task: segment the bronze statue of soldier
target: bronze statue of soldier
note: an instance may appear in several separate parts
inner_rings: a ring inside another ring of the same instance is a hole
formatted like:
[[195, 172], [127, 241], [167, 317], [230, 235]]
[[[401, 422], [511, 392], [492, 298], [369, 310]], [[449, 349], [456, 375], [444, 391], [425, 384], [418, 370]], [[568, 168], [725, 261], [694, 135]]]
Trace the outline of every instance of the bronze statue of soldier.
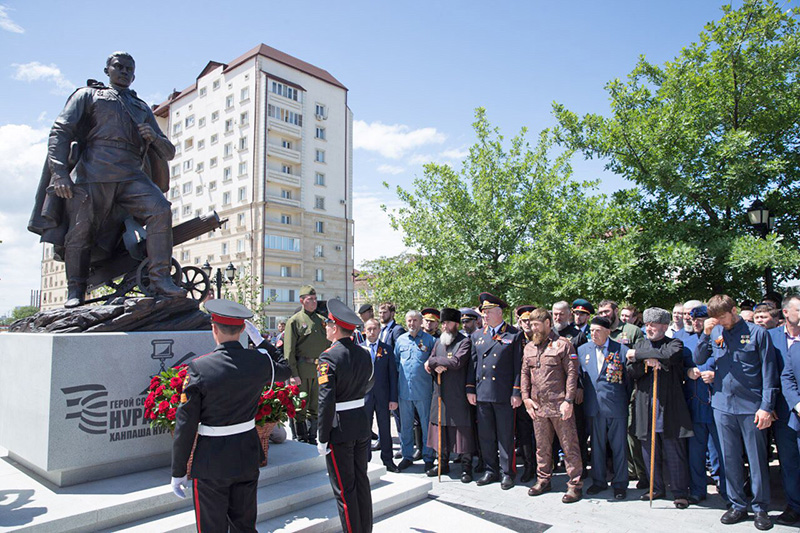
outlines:
[[42, 236], [41, 241], [54, 244], [57, 257], [63, 258], [66, 267], [68, 295], [65, 308], [83, 305], [90, 265], [100, 259], [111, 258], [118, 244], [123, 220], [129, 216], [146, 227], [146, 248], [150, 283], [156, 294], [168, 297], [186, 297], [186, 291], [175, 285], [170, 276], [172, 247], [172, 222], [171, 205], [161, 192], [168, 190], [168, 176], [165, 171], [166, 162], [174, 158], [175, 148], [161, 131], [149, 106], [129, 88], [134, 79], [135, 62], [129, 53], [115, 51], [107, 59], [104, 71], [109, 76], [109, 87], [92, 80], [72, 94], [52, 127], [49, 138], [47, 159], [29, 229]]

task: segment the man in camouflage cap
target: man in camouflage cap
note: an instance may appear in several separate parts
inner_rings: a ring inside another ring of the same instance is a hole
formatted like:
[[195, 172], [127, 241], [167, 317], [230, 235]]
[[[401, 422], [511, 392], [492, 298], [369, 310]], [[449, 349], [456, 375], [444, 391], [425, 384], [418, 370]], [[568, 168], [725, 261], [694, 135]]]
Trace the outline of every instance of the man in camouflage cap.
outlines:
[[313, 285], [301, 286], [299, 298], [303, 308], [287, 321], [284, 333], [284, 353], [292, 372], [291, 383], [299, 386], [300, 391], [308, 393], [308, 401], [305, 409], [297, 411], [295, 422], [299, 441], [316, 444], [317, 422], [318, 388], [316, 363], [321, 353], [330, 347], [331, 343], [326, 339], [325, 317], [317, 313], [317, 296]]

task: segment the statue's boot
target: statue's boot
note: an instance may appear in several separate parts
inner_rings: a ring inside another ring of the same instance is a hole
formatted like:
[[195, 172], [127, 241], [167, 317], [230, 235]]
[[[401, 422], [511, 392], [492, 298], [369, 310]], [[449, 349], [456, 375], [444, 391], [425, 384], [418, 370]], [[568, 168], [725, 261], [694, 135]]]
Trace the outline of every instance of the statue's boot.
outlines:
[[149, 261], [148, 271], [152, 289], [158, 294], [172, 298], [181, 298], [186, 297], [187, 291], [175, 285], [170, 275], [172, 247], [173, 243], [171, 231], [166, 233], [148, 233], [146, 241], [147, 254]]
[[65, 308], [74, 308], [83, 305], [85, 301], [86, 284], [90, 263], [91, 253], [91, 249], [69, 247], [65, 249], [65, 267], [67, 278], [67, 287], [68, 291], [67, 300], [64, 305]]

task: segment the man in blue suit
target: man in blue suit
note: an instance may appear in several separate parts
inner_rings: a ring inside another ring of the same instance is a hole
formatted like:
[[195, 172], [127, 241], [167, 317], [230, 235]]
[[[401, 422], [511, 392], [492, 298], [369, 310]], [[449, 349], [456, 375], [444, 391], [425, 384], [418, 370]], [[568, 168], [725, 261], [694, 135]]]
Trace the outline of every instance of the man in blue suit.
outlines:
[[365, 398], [366, 410], [370, 417], [370, 427], [372, 427], [373, 414], [378, 419], [378, 431], [382, 462], [390, 472], [399, 472], [392, 459], [392, 440], [390, 424], [390, 411], [398, 408], [398, 374], [392, 349], [385, 343], [379, 341], [380, 325], [376, 319], [372, 318], [366, 321], [364, 326], [365, 340], [363, 346], [369, 350], [372, 358], [374, 383], [373, 388], [367, 394]]
[[[782, 393], [787, 404], [788, 411], [788, 427], [794, 431], [796, 447], [795, 452], [800, 448], [800, 308], [800, 301], [796, 295], [784, 301], [783, 306], [783, 313], [786, 320], [786, 328], [783, 334], [788, 336], [786, 342], [788, 347], [784, 357], [784, 365], [781, 376]], [[781, 455], [782, 470], [783, 468], [783, 456]]]
[[[800, 520], [800, 455], [797, 444], [797, 432], [788, 424], [792, 419], [796, 420], [796, 416], [792, 414], [792, 408], [796, 405], [797, 401], [788, 404], [784, 393], [777, 393], [775, 412], [778, 418], [772, 424], [779, 457], [782, 482], [787, 502], [787, 506], [783, 513], [775, 518], [776, 522], [783, 525], [792, 525]], [[786, 363], [790, 347], [800, 343], [800, 296], [794, 295], [784, 299], [782, 303], [782, 312], [785, 319], [785, 325], [768, 330], [773, 345], [776, 352], [778, 369], [782, 373]]]
[[751, 503], [755, 516], [754, 526], [762, 531], [774, 526], [767, 512], [770, 500], [769, 474], [767, 456], [767, 429], [772, 423], [772, 416], [779, 387], [776, 358], [770, 336], [764, 328], [741, 319], [736, 311], [735, 302], [727, 295], [714, 295], [708, 302], [708, 313], [712, 317], [706, 320], [694, 356], [695, 362], [700, 366], [713, 357], [715, 364], [715, 377], [713, 383], [712, 406], [722, 448], [727, 492], [732, 505], [721, 518], [722, 524], [733, 524], [746, 520], [748, 503], [744, 490], [745, 478], [743, 455], [746, 451], [750, 469], [753, 497]]
[[611, 450], [613, 469], [612, 486], [615, 500], [624, 500], [627, 495], [628, 476], [627, 461], [627, 424], [630, 389], [625, 366], [627, 347], [609, 339], [611, 324], [607, 318], [598, 316], [590, 321], [590, 334], [591, 340], [578, 348], [578, 358], [581, 368], [581, 381], [584, 392], [583, 409], [591, 431], [592, 451], [592, 484], [587, 490], [587, 495], [596, 495], [607, 488], [606, 469], [607, 445]]

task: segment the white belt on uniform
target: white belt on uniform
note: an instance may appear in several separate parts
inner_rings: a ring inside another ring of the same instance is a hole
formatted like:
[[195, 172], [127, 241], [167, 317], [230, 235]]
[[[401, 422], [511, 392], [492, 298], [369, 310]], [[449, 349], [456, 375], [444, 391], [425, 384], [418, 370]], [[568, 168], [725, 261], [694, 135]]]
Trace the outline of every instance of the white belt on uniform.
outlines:
[[365, 406], [365, 401], [364, 397], [359, 399], [337, 403], [336, 406], [336, 411], [338, 412], [350, 410], [359, 408]]
[[255, 420], [250, 420], [242, 423], [225, 426], [211, 426], [200, 424], [198, 427], [198, 434], [203, 436], [214, 437], [228, 436], [247, 432], [255, 427]]

